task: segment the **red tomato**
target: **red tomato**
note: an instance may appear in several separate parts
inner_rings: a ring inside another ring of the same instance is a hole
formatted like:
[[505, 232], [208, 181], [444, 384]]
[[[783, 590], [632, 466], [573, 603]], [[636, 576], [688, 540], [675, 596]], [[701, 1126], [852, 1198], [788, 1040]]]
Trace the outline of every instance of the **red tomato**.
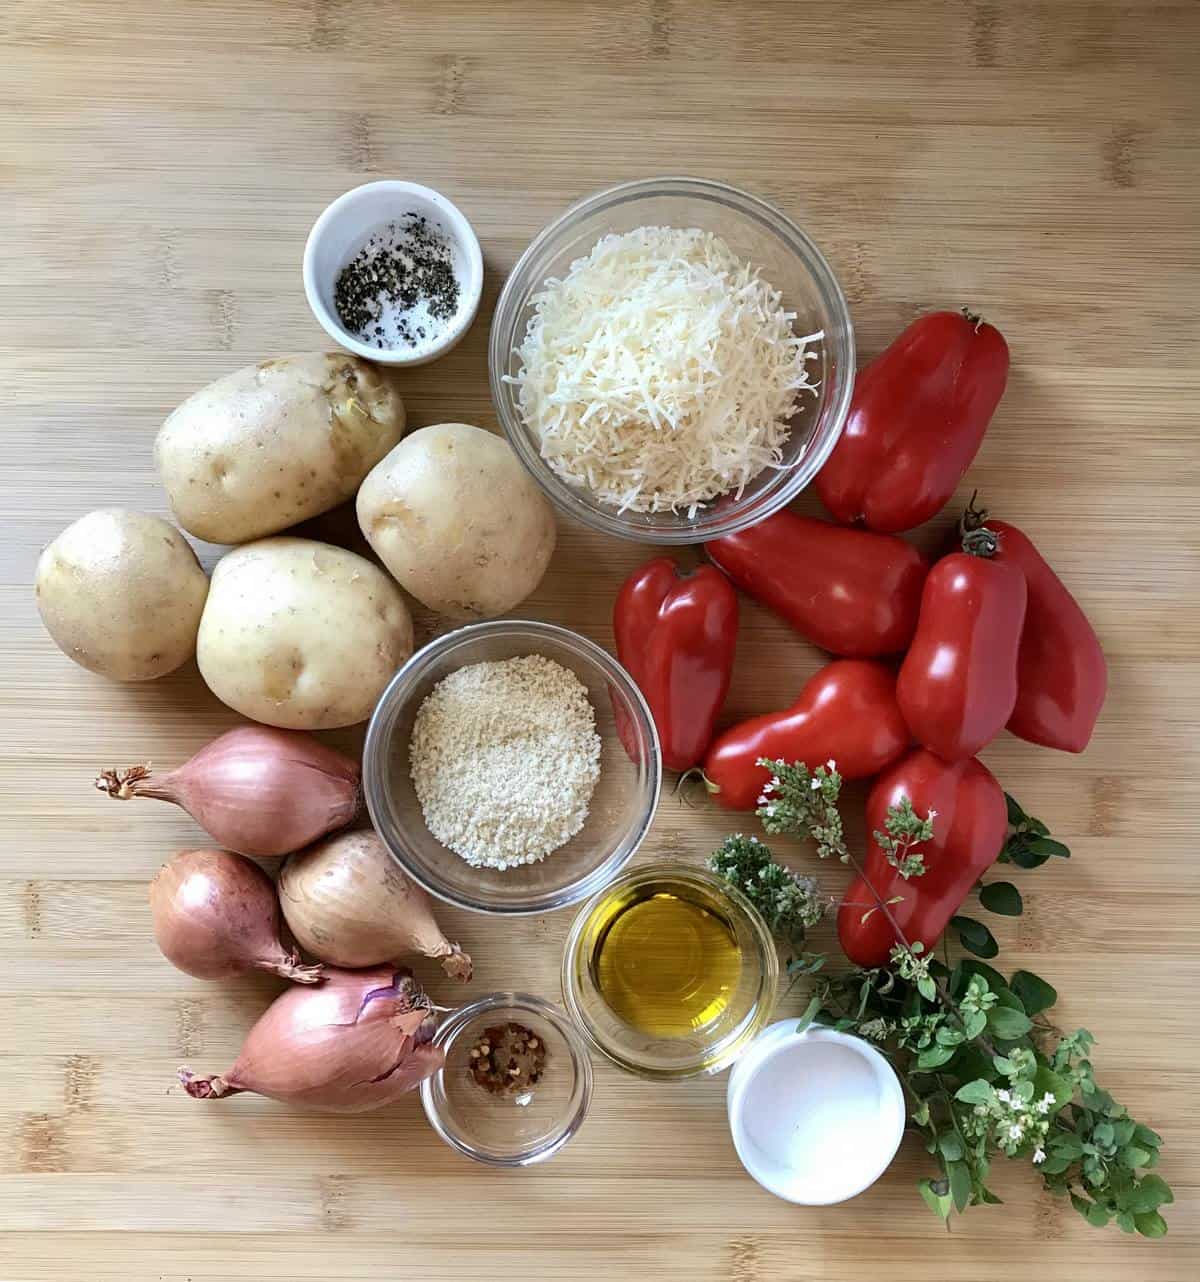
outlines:
[[912, 741], [895, 698], [895, 677], [890, 667], [877, 661], [846, 659], [833, 661], [808, 680], [791, 708], [755, 717], [730, 727], [715, 739], [705, 757], [703, 770], [706, 786], [721, 804], [733, 810], [753, 810], [771, 773], [755, 764], [759, 758], [801, 761], [813, 769], [831, 759], [845, 779], [870, 777], [902, 754]]
[[920, 553], [900, 538], [845, 528], [783, 510], [749, 528], [706, 544], [706, 553], [742, 589], [778, 613], [811, 642], [835, 654], [854, 657], [873, 657], [902, 651], [913, 635], [928, 565]]
[[987, 526], [1000, 540], [996, 561], [1017, 566], [1022, 571], [1028, 587], [1028, 602], [1019, 653], [1017, 699], [1006, 727], [1015, 735], [1040, 745], [1078, 753], [1086, 749], [1105, 698], [1107, 686], [1107, 666], [1098, 638], [1076, 600], [1023, 532], [1004, 521], [988, 521]]
[[861, 522], [874, 531], [893, 533], [913, 528], [936, 514], [948, 501], [977, 452], [1006, 384], [1009, 361], [1008, 347], [999, 331], [970, 314], [942, 311], [920, 317], [858, 375], [848, 416], [841, 438], [813, 483], [829, 513], [843, 523]]
[[[1026, 580], [1018, 567], [985, 554], [958, 552], [937, 561], [926, 580], [916, 633], [897, 677], [897, 697], [907, 724], [917, 741], [949, 763], [973, 756], [999, 733], [1012, 714], [1017, 694], [1017, 662], [1027, 598]], [[995, 548], [995, 539], [984, 539], [986, 530], [966, 536], [971, 546]]]
[[1003, 791], [993, 775], [975, 758], [947, 764], [926, 750], [916, 749], [879, 777], [868, 796], [866, 815], [867, 832], [884, 831], [888, 809], [907, 797], [921, 818], [934, 811], [933, 839], [912, 848], [923, 853], [926, 872], [904, 880], [871, 837], [861, 876], [852, 881], [837, 915], [838, 938], [848, 958], [860, 967], [884, 966], [897, 939], [894, 929], [876, 903], [867, 882], [887, 904], [890, 911], [910, 944], [920, 941], [930, 951], [983, 872], [997, 859], [1005, 839], [1008, 819]]

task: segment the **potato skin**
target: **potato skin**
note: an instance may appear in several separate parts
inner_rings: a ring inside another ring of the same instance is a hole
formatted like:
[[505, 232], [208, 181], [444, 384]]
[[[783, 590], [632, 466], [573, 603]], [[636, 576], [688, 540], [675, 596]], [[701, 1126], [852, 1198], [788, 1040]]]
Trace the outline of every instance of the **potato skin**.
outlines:
[[352, 497], [364, 476], [402, 437], [407, 417], [392, 373], [346, 353], [317, 353], [268, 360], [216, 380], [184, 401], [164, 422], [155, 441], [155, 458], [174, 513], [185, 531], [214, 543], [238, 544], [272, 534], [330, 509]]
[[65, 528], [42, 552], [36, 569], [35, 594], [44, 625], [59, 649], [81, 666], [117, 681], [143, 681], [160, 677], [184, 664], [195, 652], [197, 632], [209, 588], [208, 579], [192, 548], [174, 526], [157, 517], [120, 508], [94, 510]]
[[329, 544], [290, 536], [256, 541], [230, 551], [217, 563], [199, 631], [197, 657], [202, 676], [216, 697], [246, 717], [276, 727], [310, 730], [330, 729], [359, 723], [368, 717], [389, 679], [413, 652], [413, 631], [408, 609], [398, 588], [377, 566], [355, 554]]
[[370, 472], [359, 491], [356, 505], [360, 527], [377, 555], [406, 590], [432, 610], [457, 620], [484, 619], [503, 615], [536, 589], [554, 552], [556, 532], [552, 508], [505, 440], [478, 427], [460, 423], [445, 423], [422, 428], [403, 440]]

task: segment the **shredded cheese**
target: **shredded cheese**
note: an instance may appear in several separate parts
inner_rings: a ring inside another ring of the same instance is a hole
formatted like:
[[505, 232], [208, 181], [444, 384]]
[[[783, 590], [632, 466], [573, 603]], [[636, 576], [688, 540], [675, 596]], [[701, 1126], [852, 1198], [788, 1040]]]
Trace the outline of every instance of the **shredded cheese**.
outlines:
[[763, 468], [780, 467], [798, 392], [816, 390], [805, 366], [818, 354], [808, 346], [824, 335], [796, 336], [780, 294], [718, 236], [701, 230], [645, 226], [624, 234], [606, 235], [560, 279], [551, 277], [533, 299], [534, 310], [518, 353], [522, 367], [513, 378], [523, 418], [539, 440], [542, 458], [566, 482], [590, 490], [602, 503], [637, 512], [686, 511], [691, 518], [703, 504], [732, 491], [738, 495]]

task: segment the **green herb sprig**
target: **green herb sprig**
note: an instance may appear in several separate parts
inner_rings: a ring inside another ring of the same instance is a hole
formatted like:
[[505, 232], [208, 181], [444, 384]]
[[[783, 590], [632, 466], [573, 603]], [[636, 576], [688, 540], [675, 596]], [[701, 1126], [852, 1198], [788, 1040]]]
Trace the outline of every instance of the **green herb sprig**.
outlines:
[[904, 795], [898, 804], [889, 808], [885, 821], [885, 833], [875, 829], [873, 836], [889, 863], [904, 880], [923, 875], [926, 870], [923, 853], [912, 848], [934, 837], [933, 821], [937, 812], [932, 811], [923, 819], [917, 815], [909, 798]]
[[804, 946], [808, 929], [823, 918], [832, 903], [828, 896], [823, 896], [815, 879], [798, 875], [777, 861], [769, 848], [755, 837], [746, 837], [739, 833], [729, 836], [709, 860], [711, 870], [740, 889], [764, 918], [773, 933], [785, 941], [797, 952]]

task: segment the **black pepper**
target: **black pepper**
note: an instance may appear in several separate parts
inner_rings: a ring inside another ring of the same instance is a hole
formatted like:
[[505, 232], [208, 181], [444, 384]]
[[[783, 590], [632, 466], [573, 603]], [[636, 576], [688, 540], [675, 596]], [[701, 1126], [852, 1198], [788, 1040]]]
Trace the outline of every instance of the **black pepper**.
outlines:
[[[439, 229], [431, 225], [425, 216], [411, 210], [400, 219], [375, 232], [339, 274], [335, 283], [334, 304], [341, 323], [351, 334], [380, 348], [396, 345], [415, 346], [429, 337], [429, 327], [406, 316], [422, 304], [430, 320], [444, 322], [451, 319], [459, 307], [460, 285], [454, 271], [451, 244]], [[382, 322], [385, 310], [391, 312], [396, 341], [391, 343]]]

